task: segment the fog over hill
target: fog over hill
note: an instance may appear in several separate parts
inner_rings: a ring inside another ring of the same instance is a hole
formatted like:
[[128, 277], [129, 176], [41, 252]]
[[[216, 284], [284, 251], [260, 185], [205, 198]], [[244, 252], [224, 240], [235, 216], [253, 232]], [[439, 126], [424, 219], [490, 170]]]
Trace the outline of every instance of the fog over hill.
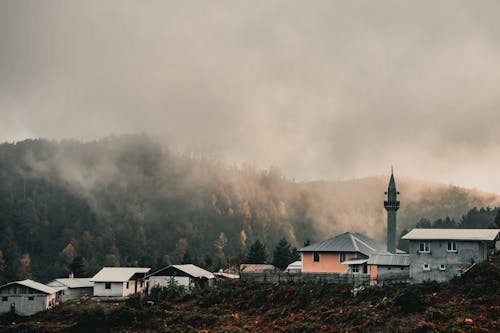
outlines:
[[[215, 159], [172, 152], [150, 137], [143, 135], [128, 135], [88, 142], [66, 141], [28, 140], [0, 145], [0, 266], [4, 276], [11, 278], [29, 276], [44, 278], [67, 273], [68, 267], [76, 257], [83, 257], [87, 272], [93, 272], [103, 265], [147, 265], [156, 266], [190, 260], [215, 269], [244, 254], [251, 243], [258, 239], [266, 243], [269, 254], [283, 236], [299, 248], [306, 240], [317, 241], [343, 231], [358, 231], [384, 241], [386, 216], [383, 203], [389, 175], [339, 182], [295, 182], [285, 178], [278, 169], [260, 170], [250, 165], [229, 165]], [[500, 196], [467, 189], [400, 178], [395, 174], [401, 202], [398, 218], [398, 230], [414, 226], [422, 216], [431, 219], [448, 216], [458, 219], [472, 207], [500, 206]]]

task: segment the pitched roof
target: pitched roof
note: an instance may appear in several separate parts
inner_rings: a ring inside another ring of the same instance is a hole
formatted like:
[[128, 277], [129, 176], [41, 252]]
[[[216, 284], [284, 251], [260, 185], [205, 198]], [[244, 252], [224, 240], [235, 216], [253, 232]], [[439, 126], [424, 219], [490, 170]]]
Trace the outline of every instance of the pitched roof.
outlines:
[[394, 266], [409, 266], [410, 262], [410, 260], [409, 255], [397, 254], [373, 254], [368, 260], [368, 265]]
[[491, 241], [499, 238], [500, 229], [453, 229], [415, 228], [408, 233], [402, 237], [402, 239], [413, 240], [466, 240]]
[[285, 270], [287, 271], [290, 270], [295, 270], [299, 269], [302, 270], [302, 261], [298, 260], [300, 261], [295, 261], [289, 264]]
[[70, 288], [89, 288], [94, 286], [94, 282], [90, 281], [90, 278], [60, 278], [52, 281], [48, 283], [49, 286], [54, 287], [64, 286]]
[[35, 290], [40, 291], [47, 294], [52, 294], [57, 292], [58, 290], [41, 283], [29, 279], [25, 279], [27, 280], [16, 281], [8, 283], [0, 287], [0, 289], [1, 289], [10, 285], [18, 284]]
[[300, 252], [359, 252], [368, 255], [378, 252], [386, 253], [386, 248], [372, 239], [359, 233], [351, 232], [347, 232], [329, 239], [309, 245], [298, 250]]
[[241, 264], [240, 266], [240, 270], [241, 272], [250, 273], [257, 273], [267, 271], [273, 271], [278, 269], [274, 266], [270, 264]]
[[125, 282], [130, 280], [134, 275], [138, 273], [142, 273], [147, 274], [150, 270], [150, 268], [134, 267], [104, 267], [93, 277], [89, 280], [92, 282]]
[[188, 275], [192, 277], [199, 278], [203, 277], [208, 279], [212, 279], [216, 277], [210, 272], [195, 265], [191, 264], [184, 264], [182, 265], [173, 265], [165, 267], [159, 270], [148, 275], [149, 278], [149, 276], [153, 276], [162, 275], [158, 273], [160, 273], [171, 268], [174, 268], [183, 272]]

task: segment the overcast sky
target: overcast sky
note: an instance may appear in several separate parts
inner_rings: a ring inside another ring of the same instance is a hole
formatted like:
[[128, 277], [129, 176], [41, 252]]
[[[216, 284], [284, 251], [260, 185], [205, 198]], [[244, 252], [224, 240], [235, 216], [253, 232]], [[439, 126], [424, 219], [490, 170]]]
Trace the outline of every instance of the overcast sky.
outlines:
[[248, 161], [260, 167], [279, 166], [288, 177], [298, 180], [327, 179], [347, 179], [388, 173], [393, 164], [398, 175], [455, 184], [500, 193], [500, 1], [309, 1], [235, 1], [123, 1], [40, 1], [2, 0], [0, 4], [0, 141], [13, 141], [31, 137], [93, 139], [121, 133], [147, 132], [176, 147], [207, 150], [229, 161]]

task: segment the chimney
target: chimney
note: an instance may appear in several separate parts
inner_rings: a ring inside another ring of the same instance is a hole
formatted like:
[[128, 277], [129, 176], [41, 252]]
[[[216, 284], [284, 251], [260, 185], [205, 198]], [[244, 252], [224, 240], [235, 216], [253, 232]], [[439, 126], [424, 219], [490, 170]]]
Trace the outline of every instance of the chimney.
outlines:
[[72, 279], [74, 278], [74, 273], [72, 272], [69, 273], [69, 278]]

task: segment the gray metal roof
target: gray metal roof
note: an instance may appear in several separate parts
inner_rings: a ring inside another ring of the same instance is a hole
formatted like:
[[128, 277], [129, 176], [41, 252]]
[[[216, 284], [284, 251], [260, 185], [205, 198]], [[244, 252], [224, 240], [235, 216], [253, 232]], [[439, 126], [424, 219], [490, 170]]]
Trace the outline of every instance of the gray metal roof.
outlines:
[[370, 255], [378, 252], [387, 253], [386, 247], [378, 243], [372, 239], [359, 233], [351, 232], [347, 232], [329, 239], [309, 245], [298, 250], [300, 252], [359, 252], [369, 256]]
[[138, 273], [142, 273], [147, 274], [150, 270], [150, 268], [134, 267], [103, 267], [92, 279], [91, 277], [90, 281], [95, 282], [125, 282], [130, 280], [134, 275]]
[[75, 288], [89, 288], [94, 286], [94, 282], [90, 281], [90, 278], [60, 278], [52, 281], [47, 284], [48, 285], [52, 287], [57, 287], [64, 286], [70, 288], [70, 289]]
[[402, 239], [413, 240], [459, 240], [472, 241], [476, 240], [481, 241], [491, 241], [499, 238], [500, 229], [453, 229], [415, 228], [408, 233], [402, 237]]
[[410, 260], [409, 255], [397, 254], [373, 254], [368, 260], [368, 265], [392, 266], [409, 266], [410, 264]]
[[41, 283], [29, 279], [25, 279], [27, 280], [16, 281], [8, 283], [0, 287], [0, 289], [1, 289], [10, 285], [18, 284], [35, 290], [40, 291], [47, 294], [52, 294], [57, 292], [58, 290]]

